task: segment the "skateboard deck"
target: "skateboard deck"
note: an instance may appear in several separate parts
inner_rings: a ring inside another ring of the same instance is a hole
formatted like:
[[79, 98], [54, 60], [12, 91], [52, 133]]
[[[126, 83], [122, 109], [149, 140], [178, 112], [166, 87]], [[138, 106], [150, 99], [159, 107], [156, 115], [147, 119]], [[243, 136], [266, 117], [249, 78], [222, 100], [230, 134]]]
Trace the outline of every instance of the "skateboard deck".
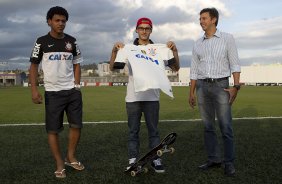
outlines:
[[132, 175], [130, 176], [135, 176], [138, 174], [143, 172], [146, 173], [148, 172], [148, 168], [145, 167], [146, 164], [152, 161], [158, 157], [156, 156], [160, 157], [165, 153], [171, 153], [171, 154], [175, 152], [175, 149], [172, 147], [168, 147], [171, 145], [175, 142], [177, 135], [175, 132], [168, 134], [160, 143], [159, 145], [158, 145], [147, 153], [147, 154], [142, 157], [135, 163], [129, 168], [124, 172], [129, 173]]

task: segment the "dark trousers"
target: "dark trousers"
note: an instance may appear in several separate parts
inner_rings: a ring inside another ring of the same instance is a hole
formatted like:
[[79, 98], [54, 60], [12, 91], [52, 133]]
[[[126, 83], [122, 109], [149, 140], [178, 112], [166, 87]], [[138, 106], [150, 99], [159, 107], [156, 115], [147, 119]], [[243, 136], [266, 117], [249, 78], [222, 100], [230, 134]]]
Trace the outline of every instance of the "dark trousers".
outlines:
[[128, 153], [129, 159], [132, 158], [138, 158], [139, 156], [139, 149], [140, 145], [139, 134], [142, 114], [143, 112], [145, 120], [147, 126], [149, 139], [149, 149], [151, 149], [158, 145], [160, 142], [160, 138], [157, 126], [158, 126], [159, 116], [159, 101], [140, 101], [138, 102], [128, 102], [126, 103], [126, 107], [128, 118], [129, 137], [128, 138]]

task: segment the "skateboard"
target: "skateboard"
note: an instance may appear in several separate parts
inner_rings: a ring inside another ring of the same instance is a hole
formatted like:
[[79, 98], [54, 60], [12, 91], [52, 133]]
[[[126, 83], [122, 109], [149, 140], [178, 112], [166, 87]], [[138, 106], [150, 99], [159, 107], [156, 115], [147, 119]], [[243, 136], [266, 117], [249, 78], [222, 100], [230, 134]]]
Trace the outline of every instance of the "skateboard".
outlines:
[[148, 168], [146, 167], [145, 167], [147, 163], [149, 163], [154, 160], [157, 156], [161, 157], [164, 153], [169, 153], [173, 154], [175, 151], [176, 150], [172, 147], [168, 147], [171, 145], [175, 142], [177, 135], [176, 133], [169, 133], [161, 142], [161, 143], [151, 150], [145, 155], [142, 157], [129, 168], [126, 171], [125, 169], [125, 173], [130, 173], [133, 177], [143, 172], [146, 173], [148, 172]]

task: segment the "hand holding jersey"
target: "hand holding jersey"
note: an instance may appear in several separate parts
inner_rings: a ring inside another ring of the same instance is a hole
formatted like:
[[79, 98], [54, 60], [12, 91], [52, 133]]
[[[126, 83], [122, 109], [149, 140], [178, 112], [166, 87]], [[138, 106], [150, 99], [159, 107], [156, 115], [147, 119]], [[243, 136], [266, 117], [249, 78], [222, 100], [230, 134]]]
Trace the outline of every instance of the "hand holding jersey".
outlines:
[[167, 77], [165, 73], [165, 67], [170, 65], [174, 60], [172, 50], [168, 48], [166, 44], [155, 44], [141, 45], [137, 46], [128, 44], [122, 48], [118, 51], [117, 56], [115, 60], [114, 68], [121, 68], [119, 67], [125, 64], [121, 64], [127, 62], [130, 66], [131, 70], [129, 71], [129, 75], [133, 77], [134, 89], [136, 93], [143, 91], [146, 91], [150, 89], [161, 89], [164, 93], [173, 98], [172, 88], [171, 87], [170, 82]]
[[125, 46], [125, 44], [121, 42], [116, 42], [118, 43], [115, 43], [113, 48], [113, 52], [119, 52], [117, 51]]

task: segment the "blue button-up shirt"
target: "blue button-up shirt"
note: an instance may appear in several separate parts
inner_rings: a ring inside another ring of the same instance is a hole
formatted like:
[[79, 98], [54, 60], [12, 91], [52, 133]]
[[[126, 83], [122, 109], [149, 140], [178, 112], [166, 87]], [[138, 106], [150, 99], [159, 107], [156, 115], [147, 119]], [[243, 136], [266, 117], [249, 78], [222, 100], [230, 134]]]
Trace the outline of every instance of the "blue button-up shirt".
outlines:
[[199, 79], [212, 78], [218, 78], [229, 77], [232, 73], [237, 72], [241, 72], [241, 68], [239, 64], [239, 59], [237, 49], [234, 38], [231, 34], [227, 33], [221, 32], [217, 30], [215, 34], [211, 38], [207, 38], [205, 35], [196, 41], [193, 48], [192, 55], [192, 59], [190, 73], [190, 79], [195, 80]]

